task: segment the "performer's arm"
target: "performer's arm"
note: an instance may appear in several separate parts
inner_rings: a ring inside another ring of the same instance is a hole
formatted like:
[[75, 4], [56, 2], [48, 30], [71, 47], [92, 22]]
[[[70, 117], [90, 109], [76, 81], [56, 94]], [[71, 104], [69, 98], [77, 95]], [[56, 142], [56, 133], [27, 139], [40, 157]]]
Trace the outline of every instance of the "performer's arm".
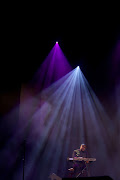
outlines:
[[75, 158], [73, 159], [78, 158], [76, 155], [76, 153], [74, 149], [72, 156], [72, 158]]
[[76, 155], [75, 151], [73, 151], [72, 157], [73, 159]]

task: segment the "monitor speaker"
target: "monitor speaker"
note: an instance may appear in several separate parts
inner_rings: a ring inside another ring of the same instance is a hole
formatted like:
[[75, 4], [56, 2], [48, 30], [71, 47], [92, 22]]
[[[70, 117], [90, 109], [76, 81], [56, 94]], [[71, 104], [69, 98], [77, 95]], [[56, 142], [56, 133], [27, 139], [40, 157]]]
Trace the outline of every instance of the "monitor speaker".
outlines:
[[82, 180], [113, 180], [111, 177], [107, 176], [98, 176], [96, 177], [86, 177], [72, 178], [62, 178], [62, 180], [77, 180], [75, 179]]

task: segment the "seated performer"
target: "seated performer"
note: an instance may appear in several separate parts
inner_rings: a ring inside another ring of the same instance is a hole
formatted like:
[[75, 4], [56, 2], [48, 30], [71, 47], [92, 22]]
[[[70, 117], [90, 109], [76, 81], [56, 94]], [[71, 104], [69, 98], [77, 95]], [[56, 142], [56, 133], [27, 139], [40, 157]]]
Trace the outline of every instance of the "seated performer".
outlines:
[[68, 169], [72, 175], [72, 177], [88, 177], [88, 163], [90, 162], [86, 161], [77, 161], [74, 159], [82, 158], [87, 158], [86, 146], [85, 144], [81, 144], [80, 149], [77, 149], [73, 151], [73, 153], [72, 157], [74, 158], [73, 164], [73, 168]]

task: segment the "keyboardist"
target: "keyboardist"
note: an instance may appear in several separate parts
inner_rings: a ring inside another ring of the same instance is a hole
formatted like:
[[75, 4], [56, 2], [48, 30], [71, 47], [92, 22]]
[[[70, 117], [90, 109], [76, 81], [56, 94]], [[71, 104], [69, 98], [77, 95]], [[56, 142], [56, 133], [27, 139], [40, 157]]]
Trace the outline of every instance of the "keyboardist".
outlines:
[[79, 149], [74, 150], [72, 156], [73, 160], [74, 158], [73, 163], [73, 167], [69, 169], [68, 169], [73, 175], [73, 177], [88, 177], [89, 172], [88, 171], [88, 167], [89, 161], [81, 160], [88, 157], [87, 156], [86, 146], [85, 144], [81, 144]]

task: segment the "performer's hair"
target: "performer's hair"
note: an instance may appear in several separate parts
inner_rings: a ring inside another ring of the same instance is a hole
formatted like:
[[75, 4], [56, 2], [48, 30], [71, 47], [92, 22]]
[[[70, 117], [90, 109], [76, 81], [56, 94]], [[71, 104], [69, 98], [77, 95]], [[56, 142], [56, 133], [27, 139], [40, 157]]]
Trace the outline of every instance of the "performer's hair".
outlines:
[[84, 143], [80, 145], [80, 151], [82, 149], [82, 145], [83, 146], [87, 147], [86, 146]]

